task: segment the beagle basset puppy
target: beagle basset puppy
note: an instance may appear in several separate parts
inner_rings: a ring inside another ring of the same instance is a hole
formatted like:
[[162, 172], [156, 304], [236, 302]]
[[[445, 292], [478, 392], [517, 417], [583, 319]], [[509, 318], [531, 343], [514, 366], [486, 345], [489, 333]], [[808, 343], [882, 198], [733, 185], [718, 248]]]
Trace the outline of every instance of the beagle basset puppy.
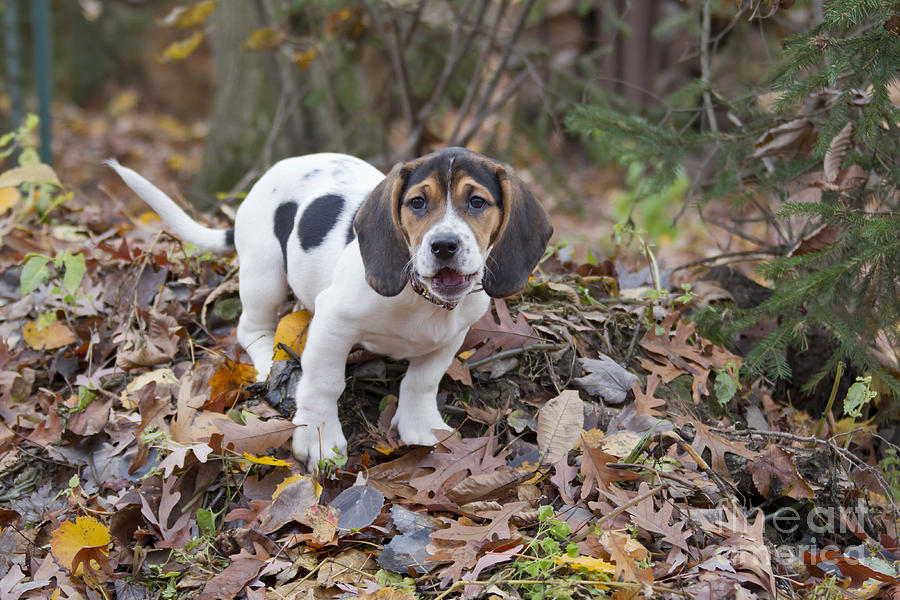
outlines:
[[399, 404], [392, 422], [404, 444], [430, 445], [437, 442], [433, 430], [448, 430], [435, 402], [439, 383], [472, 324], [488, 311], [489, 297], [508, 297], [523, 288], [544, 251], [553, 230], [547, 213], [509, 166], [461, 148], [448, 148], [396, 166], [386, 176], [366, 162], [348, 155], [324, 153], [286, 159], [277, 163], [258, 180], [238, 209], [233, 230], [208, 229], [191, 219], [164, 193], [134, 171], [108, 160], [125, 182], [166, 221], [178, 237], [202, 248], [221, 253], [234, 246], [239, 256], [240, 297], [243, 305], [236, 336], [251, 358], [261, 381], [266, 379], [272, 364], [277, 310], [290, 291], [313, 315], [301, 361], [302, 375], [295, 394], [293, 454], [313, 471], [321, 458], [346, 453], [346, 441], [338, 417], [337, 402], [345, 386], [345, 361], [355, 343], [374, 352], [410, 362], [400, 386]]

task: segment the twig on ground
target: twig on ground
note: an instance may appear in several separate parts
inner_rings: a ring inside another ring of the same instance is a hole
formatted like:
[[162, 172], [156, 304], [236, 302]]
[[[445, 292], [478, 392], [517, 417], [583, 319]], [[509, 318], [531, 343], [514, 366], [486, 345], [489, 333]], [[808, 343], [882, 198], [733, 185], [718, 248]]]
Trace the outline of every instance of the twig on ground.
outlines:
[[475, 368], [499, 360], [512, 357], [533, 350], [546, 350], [551, 351], [564, 349], [569, 346], [566, 344], [537, 343], [499, 352], [485, 358], [469, 363], [464, 363], [470, 368]]

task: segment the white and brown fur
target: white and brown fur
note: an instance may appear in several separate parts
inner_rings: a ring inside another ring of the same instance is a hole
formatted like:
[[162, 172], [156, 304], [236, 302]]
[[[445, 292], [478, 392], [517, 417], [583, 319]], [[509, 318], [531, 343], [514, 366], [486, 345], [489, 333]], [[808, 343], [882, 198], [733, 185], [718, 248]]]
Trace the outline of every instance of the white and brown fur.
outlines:
[[[272, 365], [276, 311], [290, 291], [313, 315], [301, 361], [303, 375], [297, 388], [293, 453], [312, 470], [320, 458], [346, 452], [346, 441], [338, 418], [337, 401], [345, 386], [345, 358], [356, 343], [376, 353], [410, 361], [401, 384], [398, 409], [392, 423], [404, 443], [429, 445], [437, 441], [432, 430], [447, 429], [435, 403], [438, 385], [470, 327], [488, 308], [489, 296], [504, 297], [521, 290], [542, 254], [553, 230], [547, 214], [510, 167], [463, 148], [449, 148], [394, 167], [387, 176], [360, 159], [340, 154], [315, 154], [282, 160], [265, 173], [253, 187], [237, 212], [234, 231], [205, 228], [188, 217], [170, 198], [133, 170], [109, 161], [130, 188], [155, 209], [180, 238], [212, 251], [225, 252], [234, 244], [240, 260], [240, 295], [243, 307], [236, 335], [264, 381]], [[412, 278], [425, 293], [413, 291]]]

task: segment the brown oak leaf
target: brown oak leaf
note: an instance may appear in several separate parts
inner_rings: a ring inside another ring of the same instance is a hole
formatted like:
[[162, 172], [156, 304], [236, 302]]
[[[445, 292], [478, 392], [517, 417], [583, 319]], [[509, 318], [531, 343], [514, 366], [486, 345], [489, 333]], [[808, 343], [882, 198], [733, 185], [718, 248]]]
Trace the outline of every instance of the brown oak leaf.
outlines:
[[581, 472], [584, 478], [580, 497], [584, 499], [593, 493], [595, 489], [601, 488], [605, 489], [617, 482], [634, 480], [640, 478], [637, 474], [628, 470], [608, 467], [606, 463], [615, 463], [620, 461], [615, 456], [608, 454], [597, 448], [585, 447], [582, 459]]
[[[811, 499], [816, 497], [815, 493], [810, 486], [802, 477], [791, 459], [791, 454], [776, 445], [770, 444], [767, 448], [765, 454], [747, 462], [747, 467], [759, 492], [767, 499], [772, 494], [798, 499], [804, 498]], [[772, 487], [773, 480], [777, 482], [776, 488]]]
[[695, 422], [688, 417], [680, 417], [675, 419], [680, 428], [689, 423], [694, 427], [696, 433], [691, 444], [692, 448], [702, 457], [706, 450], [710, 450], [710, 467], [718, 474], [729, 477], [729, 473], [724, 457], [727, 452], [749, 459], [757, 458], [758, 453], [751, 451], [744, 443], [736, 441], [732, 442], [713, 432], [711, 427], [702, 423]]

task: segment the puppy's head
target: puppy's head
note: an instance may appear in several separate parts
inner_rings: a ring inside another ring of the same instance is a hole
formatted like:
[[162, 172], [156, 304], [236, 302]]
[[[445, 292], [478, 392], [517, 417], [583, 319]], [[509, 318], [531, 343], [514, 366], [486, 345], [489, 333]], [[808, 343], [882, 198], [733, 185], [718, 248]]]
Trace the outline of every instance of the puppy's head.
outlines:
[[399, 294], [413, 276], [434, 298], [455, 304], [481, 283], [488, 294], [495, 297], [509, 296], [524, 286], [531, 271], [543, 253], [552, 231], [549, 216], [509, 166], [461, 148], [448, 148], [409, 162], [396, 165], [387, 176], [370, 194], [360, 209], [354, 222], [369, 285], [385, 297]]

